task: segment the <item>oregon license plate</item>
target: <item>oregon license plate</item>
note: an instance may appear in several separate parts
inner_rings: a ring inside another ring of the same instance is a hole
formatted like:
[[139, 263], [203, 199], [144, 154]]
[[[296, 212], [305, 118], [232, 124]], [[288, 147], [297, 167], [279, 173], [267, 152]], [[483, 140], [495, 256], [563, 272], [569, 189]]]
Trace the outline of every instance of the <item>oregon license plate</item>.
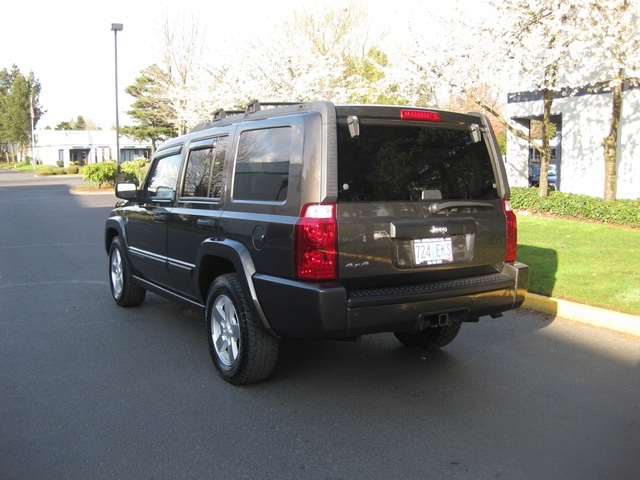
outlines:
[[419, 239], [413, 241], [414, 259], [415, 266], [424, 264], [429, 265], [440, 264], [453, 262], [453, 251], [451, 238], [436, 238], [432, 239]]

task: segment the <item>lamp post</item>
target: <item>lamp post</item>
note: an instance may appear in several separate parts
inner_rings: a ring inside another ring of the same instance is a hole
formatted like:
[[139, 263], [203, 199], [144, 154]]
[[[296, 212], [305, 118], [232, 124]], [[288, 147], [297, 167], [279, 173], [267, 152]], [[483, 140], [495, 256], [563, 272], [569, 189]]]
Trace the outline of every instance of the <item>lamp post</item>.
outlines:
[[114, 33], [114, 40], [115, 62], [115, 92], [116, 114], [116, 152], [117, 174], [120, 175], [120, 153], [119, 130], [119, 118], [118, 95], [118, 67], [117, 44], [117, 33], [123, 30], [123, 23], [111, 23], [111, 29]]

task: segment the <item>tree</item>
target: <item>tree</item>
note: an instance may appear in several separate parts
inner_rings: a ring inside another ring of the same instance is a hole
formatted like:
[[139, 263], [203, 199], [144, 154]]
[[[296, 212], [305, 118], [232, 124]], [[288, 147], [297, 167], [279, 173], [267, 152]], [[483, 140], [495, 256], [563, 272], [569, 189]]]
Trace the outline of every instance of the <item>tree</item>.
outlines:
[[55, 126], [55, 130], [98, 130], [94, 122], [90, 120], [86, 120], [83, 115], [78, 115], [76, 119], [72, 119], [69, 121], [64, 121]]
[[348, 102], [371, 103], [398, 103], [402, 104], [424, 99], [425, 89], [416, 80], [415, 72], [409, 73], [393, 61], [380, 45], [384, 36], [374, 34], [365, 10], [360, 2], [352, 1], [346, 4], [309, 3], [293, 12], [292, 16], [284, 21], [277, 35], [270, 30], [268, 36], [256, 36], [250, 43], [246, 55], [238, 55], [242, 62], [233, 63], [226, 78], [228, 82], [234, 89], [234, 105], [241, 105], [249, 98], [290, 101], [330, 100], [337, 103]]
[[25, 157], [27, 150], [31, 142], [31, 122], [35, 126], [44, 112], [39, 105], [40, 84], [31, 71], [25, 78], [16, 65], [13, 65], [11, 71], [4, 69], [0, 72], [0, 140], [6, 155], [10, 150], [14, 158], [17, 158], [16, 146]]
[[165, 123], [174, 125], [178, 135], [186, 133], [188, 129], [212, 117], [216, 95], [215, 90], [221, 83], [225, 70], [221, 67], [214, 68], [206, 65], [204, 50], [207, 34], [200, 26], [195, 13], [189, 18], [186, 14], [181, 17], [170, 16], [166, 12], [161, 32], [163, 49], [161, 62], [151, 67], [156, 90], [156, 96], [167, 101], [171, 108], [166, 110]]
[[[504, 102], [500, 100], [500, 97], [494, 89], [488, 85], [481, 84], [469, 89], [466, 96], [456, 95], [451, 97], [448, 102], [444, 105], [444, 109], [465, 113], [476, 111], [480, 108], [481, 112], [487, 115], [491, 124], [499, 144], [502, 153], [506, 154], [506, 127], [495, 115], [488, 115], [490, 110], [499, 113], [500, 117], [503, 117], [504, 107]], [[539, 138], [534, 136], [533, 138]]]
[[[464, 26], [465, 35], [459, 35], [461, 27], [459, 22], [454, 29], [450, 22], [444, 26], [440, 36], [432, 36], [440, 40], [435, 46], [433, 42], [418, 44], [421, 58], [414, 51], [412, 61], [420, 68], [430, 71], [439, 82], [447, 85], [449, 90], [470, 98], [480, 107], [495, 117], [513, 134], [530, 142], [533, 147], [541, 153], [541, 171], [539, 195], [546, 196], [548, 192], [548, 181], [547, 170], [551, 152], [550, 142], [552, 130], [551, 109], [557, 92], [566, 86], [579, 84], [583, 71], [577, 67], [586, 53], [581, 35], [588, 10], [583, 3], [572, 0], [488, 0], [485, 6], [475, 8], [481, 13], [471, 19]], [[492, 106], [475, 94], [474, 87], [485, 82], [502, 95], [502, 85], [508, 85], [512, 88], [535, 89], [542, 93], [542, 144], [531, 138], [528, 132], [508, 121]], [[463, 16], [456, 16], [456, 23]], [[428, 48], [430, 55], [425, 54]]]
[[60, 122], [55, 128], [56, 131], [67, 130], [73, 130], [72, 122]]
[[606, 202], [616, 200], [617, 180], [617, 158], [619, 130], [622, 111], [623, 84], [637, 83], [640, 75], [640, 33], [639, 26], [640, 2], [636, 0], [590, 0], [589, 5], [590, 13], [588, 26], [590, 53], [589, 59], [598, 73], [598, 80], [608, 86], [612, 92], [612, 111], [609, 132], [603, 140], [604, 155], [605, 184], [603, 198]]
[[143, 141], [149, 140], [152, 144], [152, 155], [155, 151], [157, 143], [176, 136], [177, 132], [175, 127], [167, 120], [176, 118], [175, 110], [171, 102], [166, 96], [166, 91], [162, 82], [165, 76], [156, 65], [152, 65], [141, 72], [141, 76], [136, 78], [134, 84], [127, 87], [125, 91], [136, 99], [132, 105], [132, 109], [127, 112], [138, 124], [134, 126], [125, 126], [121, 129], [122, 133], [138, 140]]
[[74, 129], [77, 130], [85, 130], [87, 126], [87, 122], [85, 120], [83, 116], [79, 115], [76, 120]]

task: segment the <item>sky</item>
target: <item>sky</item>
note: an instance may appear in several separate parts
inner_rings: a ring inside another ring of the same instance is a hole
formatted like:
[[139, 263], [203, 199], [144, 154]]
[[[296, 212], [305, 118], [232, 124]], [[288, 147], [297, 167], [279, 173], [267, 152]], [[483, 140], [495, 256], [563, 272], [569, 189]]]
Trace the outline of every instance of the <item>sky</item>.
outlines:
[[[142, 69], [158, 61], [161, 48], [160, 25], [166, 11], [171, 15], [196, 13], [200, 22], [207, 22], [208, 33], [233, 28], [237, 34], [278, 19], [303, 3], [298, 0], [237, 0], [233, 1], [163, 0], [109, 0], [97, 1], [57, 0], [49, 2], [13, 1], [3, 7], [0, 28], [0, 68], [10, 69], [15, 63], [24, 75], [32, 71], [41, 84], [40, 106], [46, 111], [38, 124], [38, 128], [54, 127], [61, 122], [74, 120], [80, 115], [106, 130], [115, 126], [115, 41], [111, 23], [123, 23], [123, 31], [117, 33], [118, 73], [118, 99], [121, 125], [132, 124], [126, 113], [133, 98], [123, 90], [132, 84]], [[386, 2], [365, 2], [371, 20], [388, 26], [392, 34], [401, 34], [420, 0], [396, 0], [391, 6]], [[441, 10], [443, 5], [456, 3], [463, 0], [426, 0]]]

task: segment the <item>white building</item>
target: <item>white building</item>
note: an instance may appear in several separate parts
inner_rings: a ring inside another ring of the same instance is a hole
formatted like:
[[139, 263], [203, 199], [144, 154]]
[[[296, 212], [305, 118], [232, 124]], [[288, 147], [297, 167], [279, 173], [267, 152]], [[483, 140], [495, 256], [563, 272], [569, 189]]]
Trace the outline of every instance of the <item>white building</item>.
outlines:
[[[110, 131], [39, 130], [35, 130], [35, 146], [33, 155], [39, 163], [55, 165], [58, 161], [62, 161], [65, 167], [75, 160], [80, 165], [116, 159], [116, 132]], [[151, 142], [139, 142], [121, 134], [120, 139], [120, 161], [124, 162], [141, 157], [149, 158], [151, 153]]]
[[[558, 181], [558, 190], [569, 193], [581, 194], [602, 198], [604, 193], [604, 150], [602, 143], [609, 132], [612, 112], [612, 96], [611, 90], [598, 85], [575, 89], [567, 89], [558, 93], [552, 105], [552, 120], [556, 123], [558, 135], [555, 141], [555, 159]], [[623, 92], [622, 115], [618, 137], [617, 199], [640, 199], [640, 87], [625, 85]], [[538, 91], [508, 94], [507, 117], [528, 128], [531, 119], [541, 120], [543, 112], [542, 94]], [[507, 152], [507, 168], [511, 186], [528, 186], [528, 165], [531, 159], [529, 143], [509, 133]]]

